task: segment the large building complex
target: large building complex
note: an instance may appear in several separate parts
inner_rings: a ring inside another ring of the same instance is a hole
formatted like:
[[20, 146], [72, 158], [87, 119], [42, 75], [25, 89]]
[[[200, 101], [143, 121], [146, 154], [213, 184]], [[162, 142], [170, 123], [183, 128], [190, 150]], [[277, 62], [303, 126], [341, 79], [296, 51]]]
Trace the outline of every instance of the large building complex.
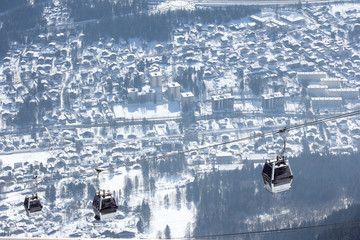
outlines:
[[212, 111], [219, 111], [223, 110], [228, 111], [233, 111], [234, 109], [234, 97], [229, 93], [227, 94], [213, 96], [211, 97], [212, 103]]
[[262, 95], [262, 106], [263, 110], [272, 111], [283, 111], [284, 109], [284, 97], [282, 93], [278, 92], [274, 93], [266, 94]]

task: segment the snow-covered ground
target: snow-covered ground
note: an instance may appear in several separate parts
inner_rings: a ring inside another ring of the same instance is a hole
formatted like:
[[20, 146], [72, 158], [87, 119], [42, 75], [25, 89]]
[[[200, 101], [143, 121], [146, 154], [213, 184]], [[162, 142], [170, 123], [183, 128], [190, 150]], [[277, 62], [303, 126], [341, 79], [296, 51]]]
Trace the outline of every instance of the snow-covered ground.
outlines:
[[114, 106], [114, 112], [116, 118], [132, 118], [136, 119], [151, 118], [159, 118], [176, 117], [180, 117], [180, 106], [178, 102], [167, 102], [169, 103], [159, 104], [149, 103], [138, 105], [139, 104], [127, 105], [129, 106], [118, 105]]
[[155, 12], [163, 12], [179, 10], [194, 10], [195, 8], [195, 3], [191, 0], [170, 0], [162, 2], [156, 6], [156, 8]]
[[49, 152], [41, 152], [21, 153], [17, 153], [6, 155], [0, 155], [0, 159], [4, 167], [5, 166], [9, 166], [13, 167], [15, 163], [19, 163], [23, 164], [25, 163], [30, 164], [34, 164], [34, 165], [42, 163], [42, 164], [46, 164], [48, 159], [56, 156], [55, 152], [51, 151]]

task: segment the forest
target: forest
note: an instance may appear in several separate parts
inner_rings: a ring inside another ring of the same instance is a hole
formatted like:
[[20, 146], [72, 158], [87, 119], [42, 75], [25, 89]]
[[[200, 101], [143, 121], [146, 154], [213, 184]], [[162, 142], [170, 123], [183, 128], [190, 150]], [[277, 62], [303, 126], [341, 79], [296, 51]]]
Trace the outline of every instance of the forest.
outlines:
[[27, 2], [27, 0], [16, 0], [18, 1], [10, 0], [2, 0], [1, 3], [0, 8], [0, 12], [4, 12], [9, 10], [14, 9], [21, 6], [25, 5]]
[[115, 39], [121, 38], [126, 39], [137, 37], [147, 41], [162, 41], [169, 40], [173, 29], [184, 24], [190, 24], [199, 23], [208, 24], [210, 23], [219, 24], [251, 15], [260, 11], [260, 7], [252, 6], [236, 6], [213, 8], [198, 8], [193, 11], [180, 10], [176, 11], [170, 11], [163, 13], [156, 13], [149, 14], [148, 3], [144, 0], [135, 0], [130, 3], [127, 1], [120, 1], [116, 3], [111, 3], [108, 1], [95, 0], [90, 2], [82, 0], [80, 1], [68, 0], [67, 3], [71, 10], [71, 16], [76, 21], [82, 21], [94, 19], [100, 20], [99, 22], [87, 24], [83, 29], [86, 43], [91, 43], [98, 40], [99, 36], [104, 37], [111, 37]]
[[[187, 200], [192, 201], [198, 205], [197, 209], [196, 226], [192, 235], [197, 236], [236, 233], [244, 231], [253, 231], [320, 224], [324, 221], [326, 223], [334, 223], [348, 220], [352, 220], [352, 215], [343, 214], [341, 219], [330, 216], [323, 221], [322, 216], [331, 213], [334, 207], [343, 205], [342, 199], [350, 199], [356, 205], [360, 200], [360, 189], [358, 183], [358, 174], [360, 153], [355, 153], [351, 155], [344, 155], [336, 156], [304, 153], [298, 157], [289, 159], [293, 171], [294, 177], [292, 188], [288, 191], [279, 194], [273, 195], [264, 189], [261, 174], [261, 166], [254, 168], [252, 163], [248, 163], [240, 170], [220, 172], [214, 168], [212, 172], [188, 184], [186, 188], [186, 194]], [[289, 238], [289, 234], [280, 234], [266, 235], [266, 239], [307, 239], [303, 235], [295, 234]], [[314, 239], [315, 234], [320, 233], [315, 231], [309, 232], [309, 239]], [[269, 219], [264, 218], [267, 214], [272, 217]], [[327, 233], [323, 233], [325, 237]]]
[[[71, 16], [75, 22], [79, 22], [89, 20], [97, 20], [99, 21], [87, 23], [82, 30], [85, 35], [85, 43], [91, 43], [98, 40], [101, 37], [111, 37], [117, 39], [121, 38], [126, 39], [137, 37], [147, 41], [162, 41], [169, 40], [172, 32], [174, 28], [184, 24], [202, 23], [206, 24], [213, 23], [219, 24], [251, 15], [260, 11], [261, 7], [251, 6], [235, 6], [216, 8], [206, 8], [189, 11], [185, 10], [153, 14], [149, 14], [149, 7], [148, 2], [144, 0], [124, 1], [118, 1], [114, 3], [110, 1], [95, 0], [91, 1], [83, 0], [67, 0], [66, 3], [71, 11]], [[0, 55], [4, 55], [10, 49], [10, 42], [15, 42], [24, 43], [26, 38], [28, 42], [34, 41], [37, 35], [47, 31], [45, 21], [42, 17], [43, 8], [51, 2], [47, 0], [35, 0], [31, 5], [29, 1], [21, 0], [17, 1], [3, 0], [0, 9], [0, 13], [5, 13], [0, 16], [2, 24], [0, 31]]]
[[[14, 41], [22, 43], [25, 41], [24, 35], [25, 37], [24, 31], [28, 31], [33, 28], [37, 27], [44, 24], [44, 20], [42, 17], [42, 12], [46, 2], [45, 0], [35, 0], [33, 5], [29, 5], [29, 1], [23, 0], [2, 0], [0, 6], [0, 13], [4, 13], [0, 15], [0, 20], [2, 24], [0, 31], [0, 56], [2, 56], [8, 51], [10, 46], [10, 42]], [[35, 28], [38, 30], [31, 32], [31, 35], [36, 35], [36, 33], [39, 33], [39, 28]]]

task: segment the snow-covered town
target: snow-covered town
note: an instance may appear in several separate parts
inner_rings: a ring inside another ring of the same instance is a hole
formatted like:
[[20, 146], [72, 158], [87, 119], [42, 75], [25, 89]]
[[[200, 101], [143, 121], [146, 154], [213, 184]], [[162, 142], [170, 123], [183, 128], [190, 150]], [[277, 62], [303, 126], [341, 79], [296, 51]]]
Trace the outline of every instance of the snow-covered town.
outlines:
[[[68, 30], [78, 24], [70, 16], [69, 9], [59, 0], [53, 0], [51, 5], [44, 9], [43, 16], [50, 31], [38, 35], [37, 41], [26, 44], [11, 42], [10, 49], [0, 63], [0, 158], [1, 162], [0, 189], [0, 236], [49, 237], [115, 237], [160, 238], [165, 227], [170, 226], [172, 237], [185, 237], [195, 222], [196, 204], [186, 202], [185, 185], [196, 177], [215, 168], [221, 170], [241, 169], [244, 163], [251, 161], [256, 166], [277, 155], [282, 150], [283, 140], [279, 134], [239, 142], [235, 140], [356, 110], [360, 107], [359, 95], [360, 79], [360, 44], [352, 40], [358, 38], [360, 3], [346, 3], [319, 5], [304, 4], [299, 8], [262, 8], [260, 13], [222, 24], [202, 24], [184, 25], [174, 30], [170, 41], [148, 42], [138, 38], [126, 39], [101, 38], [96, 44], [84, 45], [84, 33]], [[292, 131], [287, 136], [286, 155], [299, 156], [307, 145], [311, 153], [350, 154], [360, 149], [360, 118], [344, 118]], [[101, 187], [110, 190], [121, 207], [120, 213], [111, 221], [99, 222], [94, 219], [91, 204], [96, 184], [95, 168], [106, 169], [100, 176]], [[175, 161], [185, 161], [186, 168], [162, 175], [145, 173], [143, 162], [159, 161], [163, 155], [177, 153]], [[44, 204], [43, 213], [30, 219], [24, 211], [23, 202], [25, 195], [30, 195], [34, 188], [32, 177], [38, 174], [39, 184], [38, 193]], [[139, 232], [138, 219], [148, 206], [151, 210], [151, 219], [144, 231]], [[153, 12], [172, 10], [188, 5], [167, 1], [153, 8]], [[28, 126], [22, 123], [18, 114], [36, 110], [34, 123]], [[230, 144], [214, 145], [234, 141]]]

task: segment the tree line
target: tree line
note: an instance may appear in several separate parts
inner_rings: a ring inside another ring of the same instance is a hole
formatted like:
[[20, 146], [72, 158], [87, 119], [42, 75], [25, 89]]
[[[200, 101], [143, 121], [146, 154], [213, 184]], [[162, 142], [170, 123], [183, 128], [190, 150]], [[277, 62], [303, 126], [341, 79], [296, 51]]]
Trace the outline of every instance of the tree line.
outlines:
[[126, 39], [138, 37], [148, 41], [162, 41], [169, 40], [173, 29], [184, 24], [190, 24], [199, 23], [208, 24], [212, 23], [219, 24], [242, 18], [251, 15], [255, 13], [260, 12], [261, 8], [257, 6], [231, 6], [215, 8], [198, 8], [192, 11], [185, 10], [171, 11], [160, 13], [155, 13], [149, 14], [149, 10], [148, 3], [143, 0], [136, 0], [129, 3], [129, 1], [119, 1], [115, 4], [108, 1], [95, 0], [91, 1], [81, 0], [77, 1], [69, 0], [66, 2], [71, 10], [71, 16], [77, 21], [96, 19], [101, 21], [87, 24], [83, 29], [85, 36], [85, 43], [91, 43], [98, 40], [101, 37], [111, 37], [116, 39], [121, 38]]
[[[0, 20], [2, 24], [0, 31], [0, 56], [2, 56], [9, 50], [10, 42], [15, 41], [21, 43], [25, 43], [25, 36], [24, 31], [34, 28], [41, 25], [45, 25], [45, 21], [42, 17], [42, 13], [46, 1], [42, 0], [35, 0], [34, 4], [30, 5], [29, 1], [25, 0], [14, 1], [12, 0], [5, 0], [1, 1], [0, 12], [7, 11], [7, 12], [0, 16]], [[39, 33], [39, 29], [31, 32], [31, 37], [35, 36]]]
[[133, 14], [137, 12], [144, 11], [148, 10], [148, 2], [144, 0], [133, 0], [115, 1], [93, 0], [92, 1], [86, 0], [67, 0], [66, 3], [71, 9], [71, 15], [75, 21], [83, 21], [93, 19], [101, 19], [107, 16], [112, 16], [116, 17], [128, 14]]

